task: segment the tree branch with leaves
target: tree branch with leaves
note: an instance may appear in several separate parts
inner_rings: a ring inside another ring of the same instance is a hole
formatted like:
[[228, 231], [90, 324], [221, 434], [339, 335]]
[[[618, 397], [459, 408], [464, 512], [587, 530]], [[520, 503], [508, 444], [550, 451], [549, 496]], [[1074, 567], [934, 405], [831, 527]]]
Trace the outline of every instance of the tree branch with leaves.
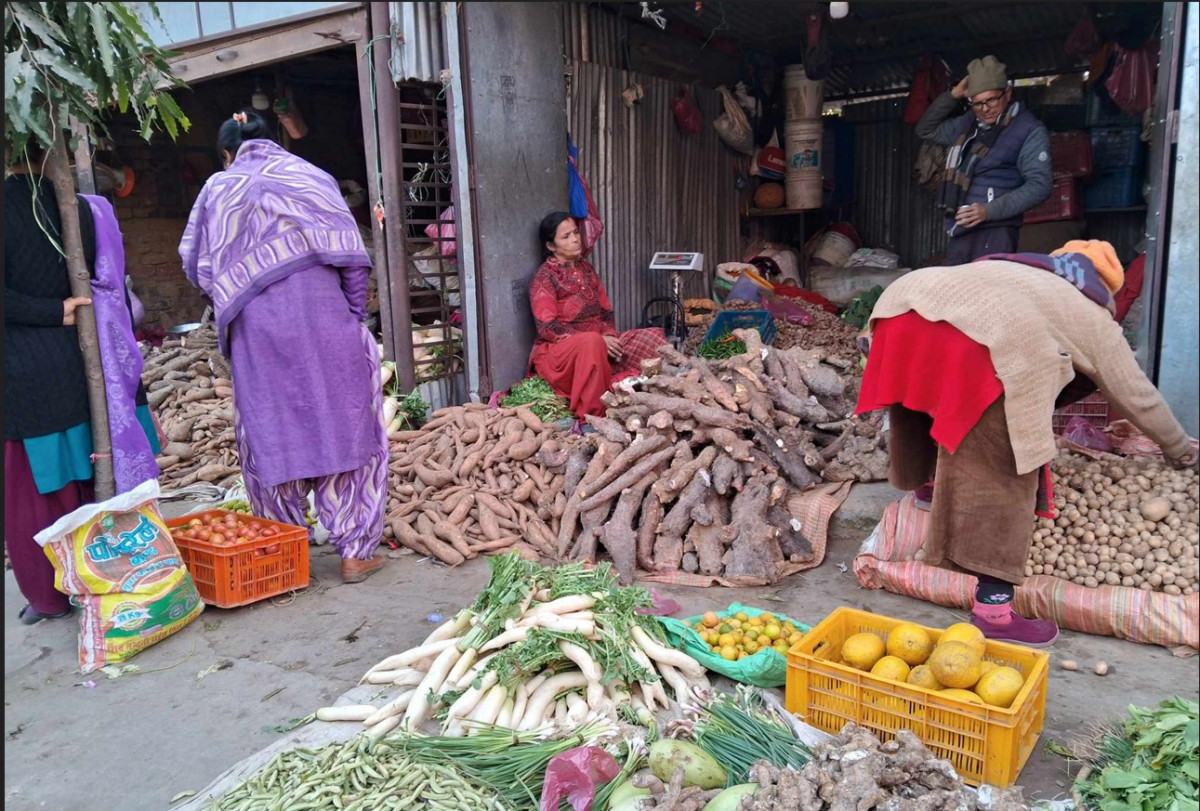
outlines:
[[[149, 141], [155, 131], [164, 130], [173, 139], [191, 124], [165, 88], [182, 86], [171, 73], [167, 54], [152, 41], [139, 10], [131, 4], [118, 2], [9, 2], [4, 7], [6, 168], [30, 164], [31, 146], [38, 146], [45, 156], [43, 165], [29, 168], [44, 171], [54, 185], [62, 227], [61, 234], [46, 233], [66, 258], [72, 297], [91, 298], [91, 276], [83, 255], [75, 182], [70, 166], [67, 133], [74, 121], [95, 141], [97, 135], [108, 135], [108, 120], [114, 110], [135, 113], [141, 137]], [[112, 449], [104, 381], [94, 314], [91, 306], [80, 306], [74, 312], [87, 381], [92, 426], [96, 500], [102, 501], [114, 495]], [[157, 8], [152, 2], [141, 7], [157, 19]]]

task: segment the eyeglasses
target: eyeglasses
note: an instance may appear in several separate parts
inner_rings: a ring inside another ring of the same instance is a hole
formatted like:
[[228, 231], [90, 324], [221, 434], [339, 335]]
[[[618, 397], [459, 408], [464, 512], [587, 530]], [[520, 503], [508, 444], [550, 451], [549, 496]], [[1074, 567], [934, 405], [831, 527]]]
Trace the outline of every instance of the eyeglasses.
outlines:
[[991, 109], [998, 105], [1004, 97], [1004, 92], [998, 95], [990, 98], [968, 103], [973, 110]]

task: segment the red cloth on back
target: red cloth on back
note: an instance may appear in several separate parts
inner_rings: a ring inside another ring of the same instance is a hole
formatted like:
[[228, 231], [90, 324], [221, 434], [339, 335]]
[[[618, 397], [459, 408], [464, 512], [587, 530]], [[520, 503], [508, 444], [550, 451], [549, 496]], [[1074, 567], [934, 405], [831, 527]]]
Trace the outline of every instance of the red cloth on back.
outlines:
[[977, 343], [947, 322], [930, 322], [911, 311], [900, 316], [878, 321], [872, 338], [856, 411], [860, 414], [898, 404], [933, 417], [931, 437], [952, 454], [984, 413], [1004, 391], [996, 375], [987, 347]]
[[1129, 265], [1125, 272], [1124, 283], [1120, 290], [1113, 296], [1115, 309], [1114, 318], [1117, 322], [1123, 321], [1133, 304], [1139, 296], [1144, 282], [1145, 255], [1144, 253], [1137, 256]]

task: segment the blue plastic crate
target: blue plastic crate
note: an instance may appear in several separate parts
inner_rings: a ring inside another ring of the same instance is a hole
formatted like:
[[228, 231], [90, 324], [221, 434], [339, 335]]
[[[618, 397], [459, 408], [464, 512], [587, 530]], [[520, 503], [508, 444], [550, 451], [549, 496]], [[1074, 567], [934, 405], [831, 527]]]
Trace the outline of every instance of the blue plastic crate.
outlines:
[[1085, 210], [1133, 207], [1144, 203], [1142, 193], [1143, 171], [1139, 166], [1118, 170], [1098, 171], [1085, 181], [1083, 200]]
[[1090, 136], [1093, 170], [1097, 172], [1113, 171], [1130, 168], [1140, 168], [1145, 165], [1146, 149], [1140, 138], [1141, 131], [1140, 127], [1113, 127], [1095, 128], [1090, 131]]
[[766, 310], [749, 310], [745, 311], [727, 310], [719, 313], [705, 336], [704, 341], [714, 340], [728, 332], [738, 329], [744, 329], [753, 328], [758, 330], [764, 344], [772, 345], [776, 337], [777, 332], [772, 315]]

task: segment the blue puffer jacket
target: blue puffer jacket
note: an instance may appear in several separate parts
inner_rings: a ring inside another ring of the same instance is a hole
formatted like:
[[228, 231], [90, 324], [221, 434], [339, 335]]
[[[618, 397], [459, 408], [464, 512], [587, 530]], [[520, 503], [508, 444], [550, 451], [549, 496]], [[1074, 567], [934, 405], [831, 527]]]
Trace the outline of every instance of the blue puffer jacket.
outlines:
[[[1028, 110], [1022, 110], [1003, 131], [987, 154], [978, 162], [963, 204], [968, 205], [976, 203], [988, 204], [1022, 186], [1025, 181], [1018, 166], [1018, 161], [1022, 147], [1033, 132], [1043, 126]], [[957, 120], [954, 135], [955, 142], [976, 126], [975, 115], [968, 113]], [[1020, 225], [1022, 220], [1022, 212], [1017, 212], [1010, 216], [999, 220], [987, 219], [987, 225], [993, 227]], [[965, 140], [963, 148], [964, 153], [970, 148], [974, 133]]]

